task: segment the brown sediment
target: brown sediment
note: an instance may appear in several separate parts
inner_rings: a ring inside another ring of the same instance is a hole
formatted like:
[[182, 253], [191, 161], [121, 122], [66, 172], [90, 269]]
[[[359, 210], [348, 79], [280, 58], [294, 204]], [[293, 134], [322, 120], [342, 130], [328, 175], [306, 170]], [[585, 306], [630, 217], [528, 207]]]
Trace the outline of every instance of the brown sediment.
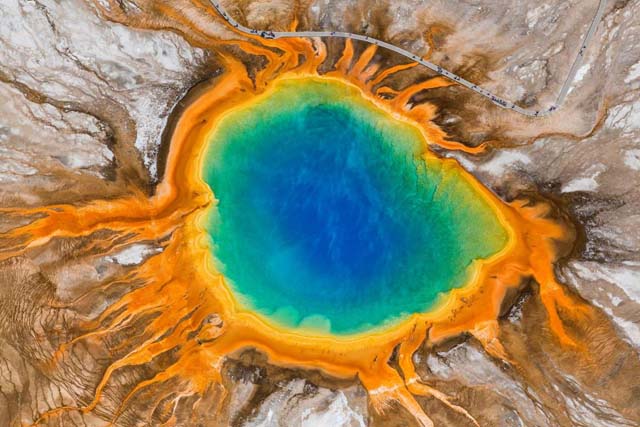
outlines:
[[228, 358], [224, 365], [224, 374], [233, 380], [248, 379], [257, 386], [256, 392], [252, 395], [250, 404], [244, 406], [242, 411], [237, 414], [233, 425], [243, 425], [239, 422], [250, 417], [252, 409], [258, 406], [267, 397], [278, 389], [278, 384], [296, 378], [304, 377], [306, 382], [315, 386], [327, 388], [346, 387], [352, 385], [352, 379], [337, 379], [327, 375], [320, 370], [313, 370], [305, 369], [303, 373], [300, 368], [271, 365], [265, 355], [252, 349], [248, 349]]
[[409, 63], [399, 64], [395, 66], [388, 68], [381, 72], [371, 81], [371, 85], [376, 85], [380, 83], [385, 79], [391, 75], [407, 69], [412, 68], [418, 65], [418, 62], [411, 62]]
[[[150, 178], [148, 172], [144, 169], [139, 152], [133, 148], [135, 137], [135, 128], [134, 123], [128, 113], [111, 100], [107, 98], [97, 101], [91, 105], [82, 106], [75, 102], [57, 100], [38, 92], [21, 82], [0, 71], [0, 81], [13, 87], [21, 93], [29, 101], [39, 104], [49, 104], [61, 111], [68, 112], [72, 111], [88, 115], [97, 120], [104, 129], [106, 139], [106, 143], [114, 154], [114, 160], [102, 169], [101, 173], [106, 179], [88, 176], [80, 178], [83, 182], [83, 188], [96, 188], [95, 194], [111, 194], [115, 196], [122, 196], [122, 189], [119, 184], [132, 184], [146, 191], [150, 189]], [[62, 181], [72, 182], [79, 180], [77, 174], [62, 170], [48, 170], [42, 172], [54, 174]], [[71, 200], [75, 202], [81, 202], [76, 194], [66, 188], [60, 188], [56, 193], [56, 200]], [[41, 200], [50, 200], [50, 191], [34, 189], [34, 193], [38, 195]], [[3, 203], [12, 204], [11, 200]], [[103, 112], [108, 110], [109, 114]]]
[[183, 97], [173, 108], [167, 119], [167, 121], [162, 133], [160, 146], [158, 150], [157, 163], [156, 168], [159, 181], [162, 181], [167, 162], [171, 144], [171, 139], [182, 113], [190, 104], [215, 87], [218, 76], [223, 72], [223, 68], [218, 68], [206, 78], [191, 87]]
[[425, 34], [425, 38], [430, 49], [425, 59], [429, 59], [433, 54], [433, 52], [439, 50], [445, 39], [447, 35], [451, 34], [453, 31], [449, 26], [443, 23], [433, 23], [428, 29]]
[[[265, 354], [270, 364], [316, 370], [340, 379], [358, 379], [367, 391], [372, 405], [380, 413], [399, 403], [423, 426], [434, 425], [414, 396], [431, 396], [473, 424], [478, 424], [466, 410], [452, 402], [445, 394], [423, 382], [416, 371], [412, 357], [425, 342], [437, 343], [465, 333], [473, 335], [492, 356], [509, 362], [509, 355], [499, 339], [499, 319], [506, 294], [518, 288], [523, 280], [532, 277], [539, 286], [540, 301], [546, 311], [546, 322], [560, 344], [579, 351], [585, 345], [567, 331], [562, 318], [582, 323], [592, 315], [590, 309], [565, 291], [555, 278], [553, 267], [559, 254], [555, 243], [572, 237], [564, 226], [550, 218], [548, 204], [519, 199], [506, 204], [451, 159], [441, 159], [445, 167], [456, 169], [490, 205], [509, 234], [509, 244], [491, 258], [477, 261], [470, 282], [450, 292], [431, 312], [414, 314], [396, 326], [345, 337], [317, 334], [295, 332], [273, 326], [255, 313], [241, 310], [225, 279], [214, 267], [201, 222], [214, 197], [200, 177], [201, 163], [209, 134], [224, 114], [267, 94], [280, 79], [316, 78], [327, 57], [327, 48], [321, 40], [291, 39], [262, 41], [256, 38], [218, 41], [200, 31], [188, 11], [162, 6], [167, 22], [195, 32], [209, 47], [231, 46], [264, 59], [266, 64], [250, 76], [246, 64], [222, 49], [216, 51], [224, 72], [205, 84], [196, 99], [190, 99], [173, 126], [163, 179], [152, 197], [133, 191], [131, 196], [115, 200], [96, 200], [83, 206], [59, 205], [12, 212], [16, 214], [45, 215], [4, 235], [14, 244], [0, 252], [1, 260], [41, 246], [55, 238], [76, 238], [107, 230], [129, 243], [163, 239], [165, 250], [134, 269], [130, 278], [144, 284], [119, 298], [92, 321], [85, 321], [83, 334], [61, 345], [50, 358], [48, 369], [53, 371], [75, 344], [124, 328], [141, 317], [150, 316], [143, 329], [144, 342], [112, 363], [98, 383], [92, 400], [83, 407], [61, 407], [40, 414], [34, 425], [68, 411], [93, 412], [99, 407], [104, 393], [116, 372], [125, 368], [145, 364], [172, 350], [174, 362], [156, 375], [141, 382], [126, 394], [113, 414], [113, 423], [144, 388], [175, 379], [181, 380], [181, 395], [199, 396], [218, 386], [224, 399], [222, 369], [228, 357], [253, 348]], [[371, 64], [377, 49], [371, 45], [355, 60], [353, 43], [347, 39], [342, 55], [324, 79], [335, 79], [358, 89], [362, 96], [392, 116], [418, 127], [428, 144], [475, 153], [484, 147], [470, 148], [449, 139], [446, 133], [432, 122], [438, 108], [430, 103], [414, 104], [417, 93], [449, 87], [452, 83], [437, 76], [396, 91], [381, 91], [392, 97], [386, 100], [373, 88], [390, 76], [415, 66], [412, 62], [380, 71], [378, 64]], [[196, 9], [211, 14], [210, 8], [196, 2]], [[425, 151], [424, 160], [436, 158], [432, 152]], [[395, 367], [387, 363], [393, 354], [397, 362]], [[138, 25], [159, 25], [139, 20]]]

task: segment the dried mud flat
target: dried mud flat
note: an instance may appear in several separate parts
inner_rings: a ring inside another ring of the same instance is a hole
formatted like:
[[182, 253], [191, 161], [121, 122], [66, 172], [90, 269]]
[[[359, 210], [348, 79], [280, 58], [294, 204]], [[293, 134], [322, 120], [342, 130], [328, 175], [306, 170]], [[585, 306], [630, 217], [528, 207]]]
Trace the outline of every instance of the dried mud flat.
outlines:
[[[568, 333], [586, 344], [579, 350], [564, 347], [550, 329], [537, 282], [527, 281], [504, 301], [497, 329], [507, 362], [490, 353], [476, 336], [465, 334], [435, 345], [427, 342], [412, 356], [419, 378], [468, 412], [481, 426], [634, 426], [640, 423], [640, 54], [640, 2], [610, 1], [565, 103], [557, 114], [537, 120], [500, 109], [467, 89], [453, 86], [416, 93], [412, 102], [435, 104], [438, 112], [434, 120], [453, 139], [473, 148], [484, 142], [487, 149], [477, 155], [440, 148], [438, 154], [455, 159], [506, 202], [523, 196], [545, 199], [554, 207], [550, 214], [568, 225], [573, 237], [557, 249], [564, 255], [554, 268], [557, 277], [575, 297], [594, 308], [589, 322], [573, 322], [571, 316], [558, 310]], [[182, 111], [224, 71], [220, 54], [237, 56], [255, 73], [265, 66], [262, 58], [217, 42], [237, 38], [203, 2], [6, 0], [0, 6], [0, 230], [2, 234], [43, 217], [41, 207], [84, 206], [92, 201], [153, 194], [164, 175], [171, 134]], [[146, 361], [114, 368], [106, 385], [100, 382], [115, 363], [151, 339], [147, 327], [164, 313], [151, 308], [109, 330], [87, 334], [87, 323], [111, 321], [101, 315], [128, 294], [146, 285], [131, 274], [165, 249], [171, 234], [140, 241], [107, 228], [76, 237], [59, 236], [14, 252], [22, 242], [3, 237], [0, 241], [0, 426], [40, 425], [89, 426], [117, 425], [358, 426], [419, 426], [414, 416], [397, 404], [379, 412], [358, 379], [337, 379], [320, 371], [273, 365], [263, 353], [249, 349], [229, 356], [222, 362], [220, 384], [193, 395], [179, 376], [153, 382], [132, 399], [126, 399], [136, 386], [163, 376], [180, 352], [182, 343]], [[554, 100], [598, 3], [594, 1], [489, 1], [423, 2], [320, 1], [314, 2], [243, 1], [222, 3], [231, 15], [249, 27], [285, 30], [297, 19], [299, 29], [351, 31], [384, 40], [421, 55], [523, 106], [545, 106]], [[473, 421], [433, 396], [416, 399], [437, 426], [473, 426]], [[398, 90], [431, 76], [428, 70], [416, 67], [390, 77], [385, 85]], [[345, 41], [326, 40], [327, 58], [322, 67], [328, 72], [340, 58]], [[371, 60], [389, 67], [407, 60], [379, 49]], [[368, 46], [353, 43], [357, 56]], [[205, 321], [217, 326], [214, 312]]]

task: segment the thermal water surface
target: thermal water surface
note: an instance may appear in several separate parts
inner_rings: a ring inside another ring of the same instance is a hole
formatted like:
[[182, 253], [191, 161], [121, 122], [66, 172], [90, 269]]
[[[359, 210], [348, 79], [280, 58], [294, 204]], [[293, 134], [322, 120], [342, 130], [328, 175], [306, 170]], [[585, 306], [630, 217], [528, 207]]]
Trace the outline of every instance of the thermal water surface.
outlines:
[[474, 187], [469, 177], [454, 161], [445, 161], [425, 152], [426, 140], [416, 127], [396, 119], [364, 98], [356, 88], [332, 79], [306, 78], [277, 81], [276, 86], [251, 104], [237, 107], [222, 118], [211, 135], [203, 163], [202, 176], [217, 200], [209, 213], [205, 226], [211, 239], [211, 251], [217, 265], [238, 298], [243, 309], [253, 310], [279, 326], [322, 331], [337, 335], [357, 333], [393, 324], [414, 313], [429, 311], [442, 293], [466, 285], [473, 270], [473, 261], [490, 257], [504, 247], [509, 237], [491, 205]]

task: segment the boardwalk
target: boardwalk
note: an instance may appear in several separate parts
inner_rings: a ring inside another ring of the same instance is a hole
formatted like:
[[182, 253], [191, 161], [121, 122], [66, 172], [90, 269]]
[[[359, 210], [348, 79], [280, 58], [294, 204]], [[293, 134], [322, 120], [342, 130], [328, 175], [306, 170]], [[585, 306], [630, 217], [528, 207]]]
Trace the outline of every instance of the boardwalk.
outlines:
[[212, 4], [223, 18], [232, 26], [242, 33], [255, 35], [266, 38], [329, 37], [346, 38], [370, 43], [395, 52], [408, 58], [459, 84], [468, 88], [490, 100], [501, 108], [508, 109], [521, 114], [532, 117], [540, 117], [550, 115], [562, 105], [570, 89], [576, 74], [581, 64], [588, 45], [605, 11], [607, 0], [600, 0], [597, 10], [577, 52], [574, 61], [554, 103], [545, 109], [529, 109], [523, 108], [510, 101], [496, 95], [488, 90], [469, 81], [453, 73], [406, 50], [383, 41], [367, 36], [345, 32], [335, 31], [311, 31], [279, 32], [264, 30], [258, 30], [245, 27], [233, 19], [216, 0], [211, 0]]

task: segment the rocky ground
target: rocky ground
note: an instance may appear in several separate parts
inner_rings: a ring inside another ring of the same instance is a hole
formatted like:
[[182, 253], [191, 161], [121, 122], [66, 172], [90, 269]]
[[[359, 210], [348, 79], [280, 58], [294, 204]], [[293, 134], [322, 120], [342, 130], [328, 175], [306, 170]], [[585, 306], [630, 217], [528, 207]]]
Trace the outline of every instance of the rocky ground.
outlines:
[[[536, 296], [537, 286], [532, 282], [503, 312], [500, 337], [513, 364], [495, 360], [474, 340], [465, 336], [435, 347], [426, 346], [413, 357], [423, 379], [466, 408], [482, 426], [635, 426], [640, 424], [640, 59], [640, 2], [610, 0], [569, 96], [559, 112], [545, 119], [532, 119], [502, 110], [463, 87], [442, 88], [419, 96], [439, 106], [437, 121], [453, 138], [472, 146], [489, 140], [489, 150], [480, 156], [445, 151], [507, 201], [523, 194], [537, 194], [553, 202], [559, 214], [575, 225], [576, 239], [555, 271], [560, 281], [598, 310], [593, 326], [572, 331], [588, 339], [588, 357], [561, 349], [545, 326], [545, 312]], [[122, 25], [113, 16], [136, 16], [137, 22], [154, 23], [144, 16], [158, 5], [150, 1], [3, 0], [0, 9], [0, 208], [31, 207], [112, 198], [135, 192], [151, 194], [162, 175], [165, 128], [177, 103], [193, 85], [219, 72], [214, 49], [199, 35], [155, 25]], [[374, 36], [419, 54], [523, 106], [546, 106], [553, 102], [597, 6], [597, 0], [532, 2], [520, 0], [394, 1], [361, 0], [275, 1], [227, 1], [224, 6], [240, 21], [253, 27], [284, 29], [297, 17], [300, 29], [340, 29]], [[110, 235], [93, 234], [81, 239], [55, 239], [41, 248], [0, 262], [0, 426], [30, 425], [45, 409], [90, 402], [92, 390], [111, 356], [98, 346], [78, 348], [74, 359], [53, 375], [45, 375], [41, 364], [57, 347], [74, 336], [74, 324], [81, 318], [94, 318], [120, 295], [116, 289], [68, 309], [52, 302], [79, 296], [122, 274], [162, 249], [162, 242], [153, 241], [129, 246], [115, 253], [95, 248]], [[222, 415], [210, 420], [210, 406], [181, 404], [174, 408], [179, 425], [306, 426], [414, 426], [414, 419], [397, 406], [380, 415], [371, 410], [366, 393], [357, 381], [336, 380], [322, 374], [268, 365], [264, 357], [249, 351], [227, 360], [223, 378], [228, 390]], [[467, 426], [471, 422], [430, 397], [419, 401], [438, 426]], [[119, 419], [117, 425], [156, 425], [155, 408], [137, 401], [132, 413]], [[61, 425], [103, 426], [113, 410], [109, 408], [66, 417]], [[118, 389], [143, 380], [154, 367], [123, 371], [108, 393], [117, 401]], [[197, 14], [209, 34], [221, 38], [233, 36], [220, 23]], [[390, 81], [399, 87], [429, 74], [418, 68]], [[32, 218], [0, 214], [0, 230], [8, 230]], [[398, 64], [403, 59], [380, 51], [375, 60]], [[107, 19], [100, 7], [118, 13]], [[197, 9], [184, 6], [186, 16]]]

